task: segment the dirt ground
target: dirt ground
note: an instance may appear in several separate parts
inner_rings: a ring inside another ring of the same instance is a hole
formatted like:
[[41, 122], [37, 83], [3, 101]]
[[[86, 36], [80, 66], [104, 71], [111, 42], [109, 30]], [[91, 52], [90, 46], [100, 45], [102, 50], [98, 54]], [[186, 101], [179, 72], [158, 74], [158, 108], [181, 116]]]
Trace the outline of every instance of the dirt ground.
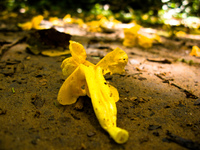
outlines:
[[[46, 150], [82, 150], [86, 149], [91, 150], [131, 150], [135, 149], [140, 150], [171, 150], [200, 149], [200, 58], [188, 55], [193, 45], [200, 46], [200, 39], [178, 38], [162, 38], [163, 42], [160, 44], [154, 44], [152, 48], [146, 49], [138, 47], [129, 48], [123, 47], [121, 38], [117, 38], [116, 33], [108, 33], [96, 34], [88, 33], [84, 35], [72, 35], [71, 39], [79, 42], [84, 45], [88, 55], [87, 59], [94, 63], [96, 63], [110, 51], [117, 47], [122, 49], [129, 55], [129, 61], [127, 65], [125, 74], [105, 75], [106, 80], [116, 87], [120, 94], [120, 100], [116, 103], [117, 107], [117, 125], [129, 132], [129, 140], [124, 144], [116, 144], [109, 136], [107, 132], [102, 129], [94, 113], [90, 99], [84, 96], [84, 107], [81, 109], [76, 109], [75, 104], [67, 106], [60, 105], [57, 101], [57, 97], [58, 91], [65, 79], [60, 68], [61, 62], [68, 56], [49, 57], [41, 55], [34, 55], [27, 50], [27, 43], [18, 39], [27, 34], [27, 32], [17, 30], [9, 30], [1, 29], [0, 36], [1, 48], [7, 44], [8, 47], [4, 49], [1, 55], [0, 66], [0, 150], [33, 150], [37, 149]], [[15, 43], [10, 45], [15, 39], [19, 40]]]

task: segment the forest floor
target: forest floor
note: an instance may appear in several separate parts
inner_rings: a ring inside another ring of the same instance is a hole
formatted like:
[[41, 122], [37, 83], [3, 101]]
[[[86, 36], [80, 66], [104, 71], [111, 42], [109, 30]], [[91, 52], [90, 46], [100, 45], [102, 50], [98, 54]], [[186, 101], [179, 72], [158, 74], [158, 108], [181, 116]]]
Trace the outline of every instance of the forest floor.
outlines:
[[65, 79], [63, 75], [60, 66], [66, 56], [49, 57], [40, 54], [36, 55], [27, 50], [27, 42], [23, 39], [30, 32], [20, 30], [15, 26], [17, 24], [1, 22], [0, 29], [0, 46], [1, 51], [0, 66], [0, 150], [19, 150], [26, 149], [33, 150], [37, 149], [46, 150], [60, 150], [69, 149], [82, 150], [86, 149], [97, 150], [120, 150], [124, 149], [129, 150], [135, 149], [140, 150], [148, 149], [149, 150], [169, 150], [200, 149], [200, 58], [189, 55], [192, 45], [200, 46], [200, 38], [193, 39], [189, 38], [168, 38], [162, 37], [162, 43], [158, 44], [154, 44], [151, 48], [147, 49], [139, 47], [128, 48], [122, 45], [122, 40], [119, 35], [123, 32], [105, 33], [91, 33], [83, 31], [79, 34], [80, 29], [75, 25], [70, 25], [74, 30], [71, 34], [71, 40], [79, 42], [85, 47], [89, 61], [96, 63], [109, 52], [117, 47], [125, 51], [129, 58], [125, 73], [121, 75], [117, 74], [105, 76], [106, 80], [118, 89], [120, 96], [120, 100], [116, 103], [117, 109], [117, 125], [129, 132], [129, 140], [124, 144], [116, 144], [109, 136], [107, 132], [102, 129], [94, 113], [90, 98], [84, 96], [84, 107], [79, 109], [74, 108], [76, 104], [65, 106], [60, 105], [57, 101], [57, 95], [60, 88]]

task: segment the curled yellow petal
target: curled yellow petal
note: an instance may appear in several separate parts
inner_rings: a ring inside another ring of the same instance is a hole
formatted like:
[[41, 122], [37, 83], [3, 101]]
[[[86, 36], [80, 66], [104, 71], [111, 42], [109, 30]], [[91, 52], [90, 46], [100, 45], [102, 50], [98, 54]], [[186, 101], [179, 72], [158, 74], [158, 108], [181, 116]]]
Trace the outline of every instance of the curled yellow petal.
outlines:
[[[79, 64], [75, 61], [74, 61], [73, 57], [68, 57], [70, 58], [66, 58], [62, 63], [61, 66], [63, 75], [67, 77], [73, 73], [73, 71], [81, 64]], [[90, 62], [86, 60], [83, 64], [87, 66], [93, 66], [95, 65]]]
[[69, 42], [70, 42], [69, 48], [72, 56], [74, 60], [75, 61], [80, 64], [80, 63], [84, 63], [84, 61], [85, 61], [87, 56], [86, 53], [85, 49], [84, 49], [83, 45], [80, 44], [80, 43], [73, 41], [70, 40]]
[[57, 99], [60, 104], [65, 105], [69, 105], [75, 103], [80, 96], [84, 96], [86, 95], [85, 86], [86, 82], [85, 81], [85, 77], [84, 72], [79, 68], [81, 67], [77, 67], [75, 71], [67, 78], [61, 87], [59, 91]]
[[25, 23], [19, 23], [18, 26], [22, 28], [24, 30], [28, 30], [32, 29], [32, 23], [31, 22], [27, 22]]
[[74, 71], [79, 65], [80, 64], [76, 63], [72, 57], [68, 57], [70, 58], [66, 58], [62, 63], [61, 66], [63, 75], [67, 76], [67, 77], [73, 73]]
[[104, 76], [107, 73], [112, 73], [110, 74], [118, 73], [119, 73], [119, 74], [124, 72], [124, 68], [128, 61], [128, 57], [126, 53], [122, 50], [120, 48], [116, 48], [116, 49], [109, 53], [102, 59], [98, 62], [96, 66], [100, 66], [102, 69]]

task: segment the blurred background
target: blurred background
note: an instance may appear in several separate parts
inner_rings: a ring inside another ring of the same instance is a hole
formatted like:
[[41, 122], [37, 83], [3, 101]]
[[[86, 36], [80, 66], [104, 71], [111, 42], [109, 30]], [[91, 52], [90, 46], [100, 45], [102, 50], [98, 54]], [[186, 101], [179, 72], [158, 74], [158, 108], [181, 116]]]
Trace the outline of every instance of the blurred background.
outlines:
[[[21, 14], [25, 17], [26, 16], [41, 14], [45, 17], [54, 16], [63, 17], [67, 14], [75, 15], [87, 21], [94, 19], [100, 14], [108, 17], [113, 15], [117, 19], [123, 22], [127, 23], [134, 20], [140, 23], [147, 24], [154, 24], [152, 25], [161, 24], [165, 24], [176, 25], [181, 24], [181, 21], [184, 20], [184, 22], [197, 22], [200, 16], [200, 0], [147, 0], [143, 1], [139, 0], [58, 0], [42, 0], [38, 1], [32, 0], [1, 0], [0, 5], [1, 17], [10, 17], [14, 17], [17, 15]], [[199, 28], [197, 24], [195, 28]]]

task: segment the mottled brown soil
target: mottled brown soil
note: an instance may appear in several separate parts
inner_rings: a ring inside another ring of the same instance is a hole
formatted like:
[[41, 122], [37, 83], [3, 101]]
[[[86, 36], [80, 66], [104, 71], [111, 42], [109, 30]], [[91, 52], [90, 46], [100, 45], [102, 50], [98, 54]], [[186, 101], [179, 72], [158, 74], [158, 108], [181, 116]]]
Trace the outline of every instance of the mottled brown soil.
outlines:
[[[81, 109], [75, 109], [75, 104], [67, 106], [60, 105], [57, 101], [57, 95], [58, 91], [65, 79], [62, 73], [60, 66], [62, 61], [67, 56], [52, 57], [48, 57], [40, 55], [33, 55], [26, 50], [26, 43], [20, 42], [10, 48], [1, 56], [0, 67], [0, 150], [60, 150], [81, 150], [85, 149], [92, 150], [120, 150], [124, 149], [129, 150], [135, 149], [142, 150], [146, 149], [151, 150], [171, 150], [200, 149], [200, 59], [189, 55], [191, 49], [191, 45], [195, 44], [200, 46], [200, 40], [179, 39], [179, 40], [163, 38], [163, 44], [155, 45], [151, 48], [147, 50], [139, 47], [127, 48], [122, 45], [122, 41], [118, 40], [104, 40], [101, 37], [96, 40], [91, 40], [91, 35], [88, 38], [84, 37], [72, 37], [73, 40], [80, 41], [86, 48], [88, 55], [88, 60], [94, 63], [98, 62], [103, 56], [112, 49], [119, 47], [125, 51], [129, 57], [129, 61], [126, 67], [126, 73], [122, 75], [106, 75], [105, 79], [117, 88], [120, 94], [120, 100], [116, 103], [118, 112], [117, 115], [117, 122], [118, 126], [128, 131], [130, 136], [127, 143], [120, 145], [115, 143], [109, 136], [107, 132], [102, 129], [95, 115], [89, 98], [84, 96], [84, 107]], [[23, 36], [24, 32], [0, 32], [0, 39], [11, 42], [18, 37]], [[108, 38], [106, 33], [102, 37]]]

